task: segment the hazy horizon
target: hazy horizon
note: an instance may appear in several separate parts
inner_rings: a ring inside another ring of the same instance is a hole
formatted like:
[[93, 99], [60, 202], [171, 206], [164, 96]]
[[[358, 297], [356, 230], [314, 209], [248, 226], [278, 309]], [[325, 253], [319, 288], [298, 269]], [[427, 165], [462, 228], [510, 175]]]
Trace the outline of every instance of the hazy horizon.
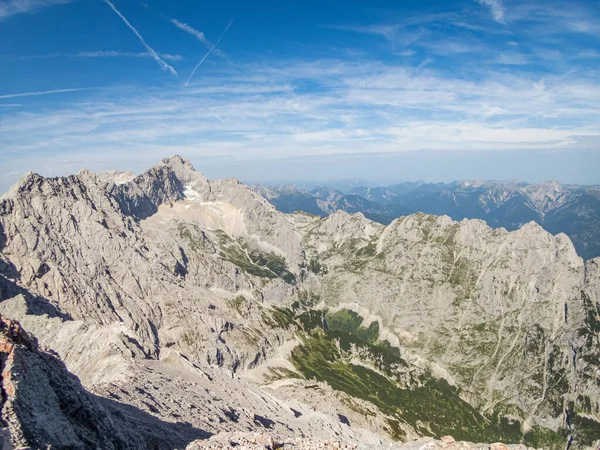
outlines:
[[[189, 158], [196, 170], [211, 179], [234, 177], [248, 184], [311, 184], [315, 185], [354, 180], [361, 180], [375, 186], [383, 186], [396, 183], [421, 181], [434, 183], [470, 180], [523, 182], [532, 184], [553, 181], [568, 185], [600, 185], [600, 175], [596, 168], [600, 166], [600, 152], [526, 152], [492, 152], [474, 154], [470, 152], [425, 152], [386, 153], [365, 155], [361, 154], [346, 154], [314, 156], [253, 161], [235, 161], [219, 158]], [[84, 169], [100, 172], [111, 170], [130, 171], [138, 175], [171, 154], [151, 160], [125, 161], [112, 166], [110, 161], [79, 161], [63, 165], [63, 170], [49, 169], [38, 164], [38, 170], [13, 171], [0, 180], [0, 194], [4, 193], [27, 172], [35, 172], [45, 176], [64, 176], [74, 174]]]

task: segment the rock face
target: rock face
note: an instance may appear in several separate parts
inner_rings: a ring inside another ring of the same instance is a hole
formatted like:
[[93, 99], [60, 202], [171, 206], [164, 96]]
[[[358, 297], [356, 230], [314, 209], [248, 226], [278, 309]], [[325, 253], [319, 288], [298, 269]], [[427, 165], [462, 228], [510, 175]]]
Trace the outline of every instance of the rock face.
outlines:
[[64, 448], [81, 449], [92, 448], [115, 449], [170, 448], [196, 437], [204, 437], [208, 434], [198, 430], [184, 430], [174, 424], [161, 424], [159, 420], [125, 405], [121, 409], [116, 402], [112, 406], [108, 400], [96, 397], [85, 390], [76, 377], [69, 373], [62, 362], [55, 356], [40, 350], [35, 339], [27, 334], [18, 323], [0, 316], [0, 322], [1, 418], [3, 444], [5, 448]]
[[[280, 448], [284, 449], [309, 450], [328, 449], [349, 450], [364, 450], [380, 448], [366, 444], [345, 444], [335, 440], [317, 441], [303, 438], [279, 439], [267, 433], [250, 433], [239, 432], [235, 433], [221, 433], [212, 437], [208, 440], [192, 442], [185, 450], [222, 449], [227, 449], [239, 447], [249, 450], [270, 450]], [[415, 450], [436, 449], [459, 450], [506, 450], [510, 449], [519, 450], [529, 450], [525, 445], [505, 445], [501, 443], [489, 444], [475, 444], [467, 442], [457, 442], [450, 436], [445, 436], [440, 440], [426, 439], [404, 444], [389, 445], [385, 447], [391, 450]]]
[[[532, 222], [513, 232], [490, 229], [484, 222], [418, 214], [400, 218], [385, 227], [360, 215], [337, 212], [324, 219], [304, 213], [281, 214], [268, 201], [235, 180], [207, 180], [183, 158], [173, 156], [140, 175], [83, 171], [70, 177], [50, 178], [29, 174], [0, 199], [0, 315], [20, 322], [40, 343], [18, 347], [44, 376], [29, 378], [12, 368], [8, 376], [23, 376], [22, 393], [43, 390], [59, 400], [39, 403], [29, 395], [5, 402], [2, 417], [15, 445], [21, 445], [21, 430], [36, 430], [22, 439], [42, 436], [56, 447], [68, 445], [51, 439], [71, 439], [73, 448], [183, 448], [194, 439], [221, 432], [268, 431], [283, 439], [304, 438], [376, 445], [393, 441], [452, 435], [463, 441], [522, 443], [541, 448], [587, 448], [600, 438], [600, 343], [600, 274], [598, 259], [583, 264], [566, 235], [552, 236]], [[52, 438], [35, 420], [50, 412], [71, 431]], [[16, 416], [4, 416], [11, 404], [27, 406]], [[90, 430], [106, 430], [112, 441], [103, 442]], [[64, 376], [66, 391], [53, 387]], [[66, 407], [74, 401], [85, 415]], [[91, 421], [73, 423], [73, 418], [89, 417]]]

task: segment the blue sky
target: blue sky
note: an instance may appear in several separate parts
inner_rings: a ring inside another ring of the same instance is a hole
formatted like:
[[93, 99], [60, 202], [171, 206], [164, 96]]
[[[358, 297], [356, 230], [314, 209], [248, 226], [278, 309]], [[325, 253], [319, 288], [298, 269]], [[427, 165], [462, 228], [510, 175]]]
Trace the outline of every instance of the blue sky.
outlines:
[[236, 176], [243, 179], [307, 179], [326, 176], [398, 179], [518, 178], [534, 181], [552, 178], [571, 183], [600, 183], [600, 7], [597, 1], [570, 2], [493, 0], [441, 1], [268, 1], [0, 0], [0, 192], [29, 170], [51, 175], [71, 173], [85, 167], [95, 170], [116, 169], [140, 171], [164, 157], [177, 153], [187, 157], [209, 176]]

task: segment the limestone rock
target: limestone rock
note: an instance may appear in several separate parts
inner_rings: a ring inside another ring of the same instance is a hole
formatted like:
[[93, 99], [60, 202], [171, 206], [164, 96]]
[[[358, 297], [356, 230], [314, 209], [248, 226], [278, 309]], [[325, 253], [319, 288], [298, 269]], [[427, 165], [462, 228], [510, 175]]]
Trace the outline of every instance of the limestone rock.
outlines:
[[[200, 432], [269, 431], [286, 440], [300, 436], [351, 443], [388, 444], [394, 436], [409, 440], [429, 435], [436, 425], [401, 416], [401, 407], [384, 408], [376, 395], [360, 398], [356, 392], [300, 372], [293, 357], [311, 337], [309, 324], [325, 335], [325, 314], [348, 310], [378, 334], [369, 344], [393, 351], [399, 362], [386, 373], [376, 355], [337, 339], [332, 346], [344, 358], [327, 363], [363, 368], [410, 392], [423, 387], [423, 380], [443, 380], [454, 403], [464, 405], [485, 424], [500, 416], [511, 430], [518, 429], [511, 442], [519, 442], [525, 433], [551, 433], [555, 448], [565, 446], [569, 435], [574, 449], [592, 446], [599, 421], [600, 279], [599, 260], [582, 263], [566, 235], [553, 236], [531, 223], [516, 231], [494, 230], [479, 220], [452, 221], [449, 217], [414, 214], [381, 226], [358, 214], [336, 213], [324, 219], [302, 213], [284, 214], [236, 180], [208, 180], [181, 157], [167, 158], [140, 176], [83, 172], [69, 177], [46, 178], [30, 173], [0, 199], [0, 314], [19, 321], [39, 340], [31, 360], [48, 360], [47, 351], [54, 352], [96, 398], [81, 393], [81, 404], [103, 409], [108, 418], [115, 410], [138, 425], [131, 427], [162, 445], [186, 445]], [[174, 426], [168, 444], [154, 433]], [[45, 378], [25, 381], [37, 390]], [[113, 435], [128, 440], [127, 428]]]
[[94, 396], [85, 390], [77, 378], [68, 372], [60, 360], [55, 356], [40, 350], [35, 339], [26, 333], [18, 323], [0, 316], [0, 361], [2, 402], [0, 424], [4, 445], [10, 448], [64, 448], [83, 449], [92, 448], [115, 449], [171, 448], [194, 437], [207, 436], [204, 432], [190, 428], [186, 430], [173, 424], [164, 423], [131, 407]]

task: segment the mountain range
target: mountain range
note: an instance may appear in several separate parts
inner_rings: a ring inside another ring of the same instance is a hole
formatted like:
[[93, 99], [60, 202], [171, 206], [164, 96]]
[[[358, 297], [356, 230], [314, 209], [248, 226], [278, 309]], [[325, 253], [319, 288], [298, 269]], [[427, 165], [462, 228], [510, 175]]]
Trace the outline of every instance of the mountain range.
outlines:
[[[446, 215], [405, 214], [386, 225], [339, 209], [316, 214], [303, 212], [283, 213], [255, 191], [234, 179], [208, 180], [185, 159], [177, 156], [165, 159], [138, 176], [120, 172], [96, 173], [86, 170], [67, 177], [47, 178], [30, 172], [0, 199], [0, 436], [3, 448], [142, 449], [204, 448], [203, 440], [218, 433], [269, 432], [280, 440], [306, 438], [378, 446], [429, 438], [487, 443], [499, 442], [551, 449], [598, 448], [600, 436], [600, 258], [583, 261], [567, 234], [551, 234], [532, 220], [513, 231], [492, 227], [478, 219], [455, 221]], [[326, 190], [312, 194], [316, 205], [343, 204], [350, 210], [382, 202], [389, 195], [385, 189], [351, 196]], [[567, 205], [574, 191], [552, 201], [532, 187], [520, 186], [550, 214], [551, 204]], [[386, 215], [395, 209], [379, 209], [375, 214]]]
[[579, 255], [586, 260], [600, 255], [600, 186], [565, 185], [555, 182], [536, 184], [505, 182], [462, 181], [450, 183], [409, 182], [380, 187], [351, 187], [344, 191], [329, 187], [323, 187], [307, 190], [288, 185], [277, 186], [254, 185], [253, 189], [267, 199], [281, 211], [288, 213], [298, 210], [322, 216], [341, 210], [353, 213], [360, 212], [370, 219], [387, 225], [396, 218], [418, 212], [437, 215], [447, 215], [454, 220], [471, 219], [485, 220], [493, 229], [501, 227], [512, 231], [531, 221], [536, 222], [552, 234], [565, 233], [571, 238]]

